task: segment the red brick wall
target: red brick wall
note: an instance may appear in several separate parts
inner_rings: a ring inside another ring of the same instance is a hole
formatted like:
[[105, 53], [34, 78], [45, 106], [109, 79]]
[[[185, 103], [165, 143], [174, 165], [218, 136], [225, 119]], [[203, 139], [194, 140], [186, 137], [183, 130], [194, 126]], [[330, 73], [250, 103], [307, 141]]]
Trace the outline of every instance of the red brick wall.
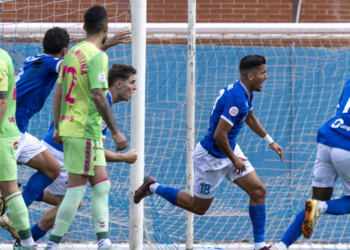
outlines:
[[[131, 17], [129, 9], [130, 5], [129, 0], [68, 0], [64, 1], [42, 0], [14, 0], [13, 2], [0, 3], [0, 9], [3, 10], [0, 14], [5, 22], [41, 21], [46, 22], [81, 22], [86, 9], [93, 5], [102, 4], [106, 6], [112, 21], [123, 22], [129, 22]], [[294, 0], [197, 0], [197, 22], [293, 22]], [[300, 18], [300, 22], [350, 22], [350, 0], [304, 0], [301, 9]], [[148, 9], [147, 14], [148, 22], [187, 22], [187, 0], [148, 0], [147, 5]]]

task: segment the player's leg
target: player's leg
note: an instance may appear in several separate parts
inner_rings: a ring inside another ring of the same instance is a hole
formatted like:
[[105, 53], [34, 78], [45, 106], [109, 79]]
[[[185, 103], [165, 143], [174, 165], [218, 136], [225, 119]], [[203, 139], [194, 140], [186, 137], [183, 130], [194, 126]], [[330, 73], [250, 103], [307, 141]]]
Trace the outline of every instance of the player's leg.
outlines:
[[254, 246], [255, 250], [262, 249], [266, 246], [265, 241], [265, 231], [266, 209], [265, 204], [266, 188], [261, 182], [258, 176], [255, 171], [253, 171], [240, 178], [234, 180], [235, 183], [241, 188], [250, 196], [249, 207], [249, 212], [250, 218], [252, 222], [254, 238]]
[[48, 249], [56, 250], [60, 241], [68, 229], [74, 218], [80, 203], [86, 191], [86, 184], [89, 177], [88, 175], [93, 167], [93, 162], [91, 140], [80, 138], [63, 137], [64, 153], [64, 167], [69, 173], [68, 177], [67, 192], [58, 210], [54, 226], [47, 245]]
[[[254, 238], [254, 246], [255, 250], [262, 249], [267, 249], [265, 242], [265, 228], [266, 212], [265, 203], [266, 189], [264, 185], [260, 180], [253, 167], [249, 161], [245, 161], [246, 171], [238, 175], [233, 167], [230, 172], [226, 176], [229, 180], [234, 182], [241, 188], [250, 196], [249, 207], [249, 212], [250, 218], [252, 222]], [[238, 157], [246, 158], [240, 148], [238, 144], [236, 144], [234, 154]]]
[[[144, 198], [154, 193], [155, 193], [162, 197], [174, 205], [199, 215], [203, 215], [209, 209], [219, 186], [219, 185], [229, 170], [230, 160], [226, 158], [222, 159], [219, 159], [212, 156], [198, 143], [195, 148], [193, 157], [194, 171], [194, 196], [192, 196], [185, 191], [174, 188], [161, 185], [154, 180], [153, 177], [148, 177], [140, 187], [136, 190], [134, 198], [134, 203], [139, 203]], [[216, 169], [214, 172], [211, 164], [215, 164]]]
[[[318, 147], [316, 159], [313, 171], [313, 179], [312, 183], [313, 187], [313, 192], [312, 199], [321, 201], [325, 201], [330, 200], [331, 196], [332, 196], [334, 184], [338, 177], [338, 175], [332, 163], [330, 155], [330, 148], [319, 143]], [[305, 209], [302, 209], [297, 215], [293, 222], [287, 229], [283, 235], [281, 239], [277, 245], [275, 245], [275, 249], [281, 250], [285, 250], [291, 245], [303, 234], [303, 230], [304, 220], [307, 219]], [[309, 235], [311, 238], [310, 229], [305, 227], [305, 235]], [[311, 225], [309, 222], [305, 225]]]
[[325, 213], [330, 214], [337, 215], [350, 214], [350, 151], [345, 150], [337, 148], [332, 148], [331, 152], [331, 156], [332, 162], [339, 175], [343, 188], [345, 196], [339, 199], [331, 200], [327, 202], [327, 208]]
[[[12, 219], [12, 223], [14, 228], [18, 233], [19, 238], [23, 241], [23, 246], [26, 248], [34, 246], [34, 242], [31, 235], [29, 224], [29, 220], [28, 211], [17, 185], [17, 166], [14, 152], [15, 146], [19, 140], [19, 137], [10, 137], [6, 138], [0, 138], [0, 189], [6, 203], [8, 207], [8, 214]], [[2, 227], [7, 226], [6, 220], [5, 222], [6, 217], [2, 217], [0, 220], [0, 224]]]
[[59, 176], [60, 172], [60, 166], [58, 162], [55, 158], [43, 144], [36, 138], [28, 133], [22, 134], [18, 149], [16, 153], [17, 162], [29, 166], [39, 171], [30, 177], [26, 185], [26, 188], [22, 194], [26, 204], [28, 208], [28, 206], [33, 203], [33, 201], [37, 199], [38, 195], [42, 193], [45, 189], [48, 186]]

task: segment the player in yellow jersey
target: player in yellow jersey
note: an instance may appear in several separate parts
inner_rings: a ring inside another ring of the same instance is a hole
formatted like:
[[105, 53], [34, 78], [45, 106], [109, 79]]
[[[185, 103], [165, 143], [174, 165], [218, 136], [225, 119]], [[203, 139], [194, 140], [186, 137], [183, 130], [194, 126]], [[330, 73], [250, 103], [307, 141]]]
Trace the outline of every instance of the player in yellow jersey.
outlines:
[[86, 40], [74, 46], [67, 54], [63, 62], [54, 97], [54, 133], [53, 137], [58, 144], [63, 140], [64, 160], [64, 167], [68, 172], [67, 192], [59, 208], [53, 229], [48, 242], [47, 248], [51, 250], [57, 250], [60, 241], [72, 222], [80, 202], [85, 193], [87, 180], [92, 185], [91, 210], [99, 249], [114, 249], [109, 238], [109, 222], [108, 197], [110, 186], [106, 169], [106, 163], [102, 141], [101, 128], [103, 119], [111, 131], [113, 139], [117, 145], [117, 150], [124, 150], [127, 146], [127, 141], [119, 130], [111, 112], [106, 96], [107, 87], [108, 57], [100, 48], [106, 39], [108, 27], [108, 18], [106, 10], [100, 6], [94, 6], [87, 10], [84, 16], [84, 28], [86, 32]]
[[[22, 242], [22, 249], [30, 250], [34, 250], [35, 247], [30, 228], [29, 221], [28, 211], [21, 193], [18, 188], [17, 183], [17, 165], [15, 157], [15, 151], [18, 145], [19, 139], [19, 131], [15, 121], [16, 103], [16, 95], [14, 69], [12, 61], [10, 57], [6, 51], [0, 49], [0, 160], [0, 188], [2, 195], [7, 204], [9, 212], [8, 213], [12, 220], [13, 226], [17, 232]], [[2, 218], [0, 221], [0, 227], [5, 224]]]

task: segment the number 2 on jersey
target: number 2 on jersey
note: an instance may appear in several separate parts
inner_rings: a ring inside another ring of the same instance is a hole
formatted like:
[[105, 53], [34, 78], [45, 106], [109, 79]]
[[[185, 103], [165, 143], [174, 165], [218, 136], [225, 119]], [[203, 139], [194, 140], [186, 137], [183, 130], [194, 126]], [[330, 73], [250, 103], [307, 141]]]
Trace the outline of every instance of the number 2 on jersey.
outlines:
[[75, 100], [75, 99], [71, 97], [71, 93], [73, 88], [74, 88], [75, 84], [74, 80], [76, 80], [76, 73], [77, 73], [75, 68], [73, 67], [69, 67], [67, 70], [67, 66], [64, 66], [62, 74], [64, 80], [66, 73], [72, 73], [72, 81], [68, 92], [66, 96], [65, 97], [65, 101], [70, 102], [68, 103], [74, 104]]

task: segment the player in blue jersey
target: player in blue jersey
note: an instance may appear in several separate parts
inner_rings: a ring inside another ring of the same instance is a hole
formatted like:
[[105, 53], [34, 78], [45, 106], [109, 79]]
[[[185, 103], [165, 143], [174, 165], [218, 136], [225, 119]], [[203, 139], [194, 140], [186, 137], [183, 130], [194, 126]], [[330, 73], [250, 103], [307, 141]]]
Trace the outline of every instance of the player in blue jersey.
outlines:
[[[35, 225], [31, 229], [34, 241], [36, 241], [43, 237], [53, 227], [58, 209], [59, 205], [62, 201], [67, 190], [68, 172], [63, 167], [63, 146], [56, 143], [53, 139], [54, 127], [52, 123], [47, 134], [45, 136], [41, 142], [47, 147], [50, 152], [59, 162], [61, 168], [61, 172], [58, 178], [41, 194], [39, 196], [42, 201], [55, 207], [45, 213]], [[133, 92], [137, 89], [135, 78], [136, 71], [132, 66], [121, 64], [114, 64], [108, 73], [108, 83], [109, 87], [106, 95], [110, 108], [114, 104], [123, 101], [129, 101]], [[134, 163], [137, 159], [137, 155], [136, 151], [132, 149], [123, 154], [116, 153], [105, 149], [106, 162], [124, 162], [130, 164]], [[105, 142], [107, 131], [107, 125], [103, 120], [102, 125], [102, 130], [103, 142]], [[15, 244], [15, 248], [20, 247], [20, 242], [18, 239]]]
[[177, 189], [160, 185], [150, 175], [136, 191], [134, 197], [134, 202], [138, 203], [146, 196], [156, 193], [175, 205], [199, 215], [204, 215], [209, 208], [217, 192], [219, 185], [225, 177], [231, 182], [235, 183], [250, 195], [249, 212], [253, 224], [254, 240], [254, 247], [256, 250], [261, 249], [270, 249], [266, 246], [264, 237], [265, 217], [265, 201], [266, 189], [259, 179], [252, 165], [245, 157], [239, 146], [235, 140], [244, 122], [257, 134], [268, 142], [271, 148], [279, 154], [281, 161], [283, 161], [283, 155], [282, 148], [269, 136], [253, 113], [252, 101], [254, 91], [261, 91], [264, 82], [267, 78], [266, 69], [266, 61], [264, 57], [257, 55], [248, 55], [241, 59], [239, 67], [241, 78], [234, 83], [229, 85], [220, 91], [215, 101], [212, 109], [210, 113], [210, 120], [208, 132], [204, 139], [197, 144], [194, 151], [193, 160], [195, 173], [194, 180], [194, 197], [184, 191]]
[[[350, 213], [350, 114], [349, 110], [350, 106], [350, 78], [344, 88], [342, 94], [338, 103], [335, 117], [326, 122], [318, 131], [317, 140], [318, 144], [316, 160], [314, 165], [312, 183], [312, 199], [305, 201], [305, 208], [298, 214], [293, 222], [288, 228], [282, 237], [279, 243], [275, 245], [273, 249], [280, 250], [285, 250], [291, 245], [303, 234], [305, 238], [309, 239], [313, 233], [315, 224], [319, 217], [323, 214], [343, 215]], [[339, 176], [344, 190], [345, 196], [339, 199], [330, 200], [333, 193], [333, 189]]]
[[[35, 174], [30, 177], [22, 194], [27, 207], [35, 200], [40, 201], [39, 195], [60, 175], [60, 164], [50, 152], [44, 144], [35, 137], [26, 132], [30, 118], [40, 111], [54, 86], [58, 76], [63, 58], [68, 51], [69, 41], [69, 36], [66, 30], [56, 27], [46, 31], [43, 43], [44, 53], [29, 57], [25, 61], [24, 65], [16, 77], [17, 93], [17, 99], [16, 122], [20, 132], [20, 140], [16, 154], [16, 158], [17, 162], [38, 170]], [[101, 49], [105, 50], [120, 43], [125, 43], [130, 41], [130, 31], [120, 31], [102, 45]], [[123, 145], [127, 142], [125, 136], [124, 140], [119, 143]], [[6, 227], [13, 231], [13, 227], [10, 224]], [[8, 217], [9, 214], [2, 215]], [[6, 221], [11, 221], [7, 217]]]

